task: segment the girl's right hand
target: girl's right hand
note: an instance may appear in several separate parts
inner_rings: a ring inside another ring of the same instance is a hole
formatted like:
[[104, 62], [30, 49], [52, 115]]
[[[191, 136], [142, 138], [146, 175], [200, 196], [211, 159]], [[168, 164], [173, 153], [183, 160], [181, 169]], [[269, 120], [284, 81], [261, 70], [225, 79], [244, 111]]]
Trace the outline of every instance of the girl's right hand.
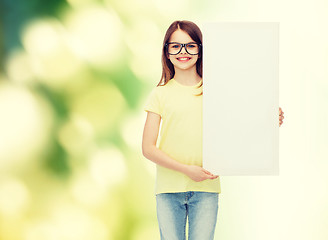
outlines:
[[188, 177], [197, 182], [199, 182], [208, 179], [214, 179], [218, 178], [218, 175], [215, 175], [206, 170], [199, 166], [193, 165], [187, 165], [185, 173]]

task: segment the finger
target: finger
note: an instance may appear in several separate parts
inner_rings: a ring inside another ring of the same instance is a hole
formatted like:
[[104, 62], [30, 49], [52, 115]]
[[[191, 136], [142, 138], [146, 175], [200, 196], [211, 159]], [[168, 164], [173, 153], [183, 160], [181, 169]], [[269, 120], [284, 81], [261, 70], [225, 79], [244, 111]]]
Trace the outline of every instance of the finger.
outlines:
[[212, 175], [214, 176], [210, 176], [209, 179], [214, 179], [218, 178], [218, 175]]
[[214, 174], [208, 171], [206, 172], [208, 173], [206, 173], [209, 178], [214, 179], [218, 177], [218, 175], [214, 175]]
[[214, 174], [205, 169], [202, 170], [207, 174], [208, 178], [213, 179], [217, 178], [218, 176], [219, 175], [214, 175]]
[[210, 173], [210, 174], [213, 179], [218, 177], [219, 176], [212, 173]]
[[203, 169], [204, 172], [209, 175], [214, 175], [205, 169]]
[[209, 172], [204, 173], [208, 176], [213, 177], [215, 175]]
[[205, 174], [204, 179], [214, 179], [214, 176], [207, 174]]

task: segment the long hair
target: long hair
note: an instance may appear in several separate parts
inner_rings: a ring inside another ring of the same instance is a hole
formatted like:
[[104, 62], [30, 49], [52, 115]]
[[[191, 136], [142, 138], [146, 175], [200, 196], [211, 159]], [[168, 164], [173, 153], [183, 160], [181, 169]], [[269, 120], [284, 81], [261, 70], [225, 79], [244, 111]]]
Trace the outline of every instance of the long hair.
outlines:
[[[176, 21], [171, 24], [166, 32], [163, 42], [162, 53], [162, 75], [160, 80], [157, 86], [166, 85], [168, 81], [172, 79], [174, 77], [175, 73], [174, 67], [169, 58], [168, 57], [167, 49], [166, 48], [166, 44], [168, 43], [171, 36], [176, 30], [180, 29], [186, 32], [191, 38], [193, 40], [198, 44], [202, 44], [202, 35], [201, 31], [198, 26], [194, 23], [190, 21], [182, 20], [184, 21]], [[198, 59], [196, 63], [196, 69], [197, 73], [201, 78], [202, 76], [203, 57], [202, 54], [202, 47], [201, 47], [198, 55]], [[203, 83], [200, 83], [202, 84], [198, 87], [201, 87]], [[202, 92], [201, 94], [198, 95], [202, 95]]]

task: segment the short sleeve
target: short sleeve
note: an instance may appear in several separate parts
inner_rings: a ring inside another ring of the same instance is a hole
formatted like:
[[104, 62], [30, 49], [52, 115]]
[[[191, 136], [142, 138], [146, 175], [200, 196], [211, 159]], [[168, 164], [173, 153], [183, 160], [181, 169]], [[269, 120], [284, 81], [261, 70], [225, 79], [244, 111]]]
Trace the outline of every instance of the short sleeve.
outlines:
[[159, 91], [158, 87], [155, 87], [150, 93], [146, 102], [144, 106], [144, 110], [148, 112], [148, 111], [156, 113], [162, 116], [161, 106], [160, 101]]

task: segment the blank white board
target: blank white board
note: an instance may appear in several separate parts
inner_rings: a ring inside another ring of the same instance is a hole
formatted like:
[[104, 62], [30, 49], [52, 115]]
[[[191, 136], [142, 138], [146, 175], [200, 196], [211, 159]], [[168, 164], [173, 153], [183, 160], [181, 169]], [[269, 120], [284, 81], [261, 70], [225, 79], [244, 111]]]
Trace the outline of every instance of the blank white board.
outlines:
[[215, 174], [229, 176], [250, 175], [279, 175], [279, 107], [278, 96], [279, 64], [278, 60], [279, 54], [279, 22], [210, 22], [202, 24], [203, 40], [203, 162], [203, 167]]

